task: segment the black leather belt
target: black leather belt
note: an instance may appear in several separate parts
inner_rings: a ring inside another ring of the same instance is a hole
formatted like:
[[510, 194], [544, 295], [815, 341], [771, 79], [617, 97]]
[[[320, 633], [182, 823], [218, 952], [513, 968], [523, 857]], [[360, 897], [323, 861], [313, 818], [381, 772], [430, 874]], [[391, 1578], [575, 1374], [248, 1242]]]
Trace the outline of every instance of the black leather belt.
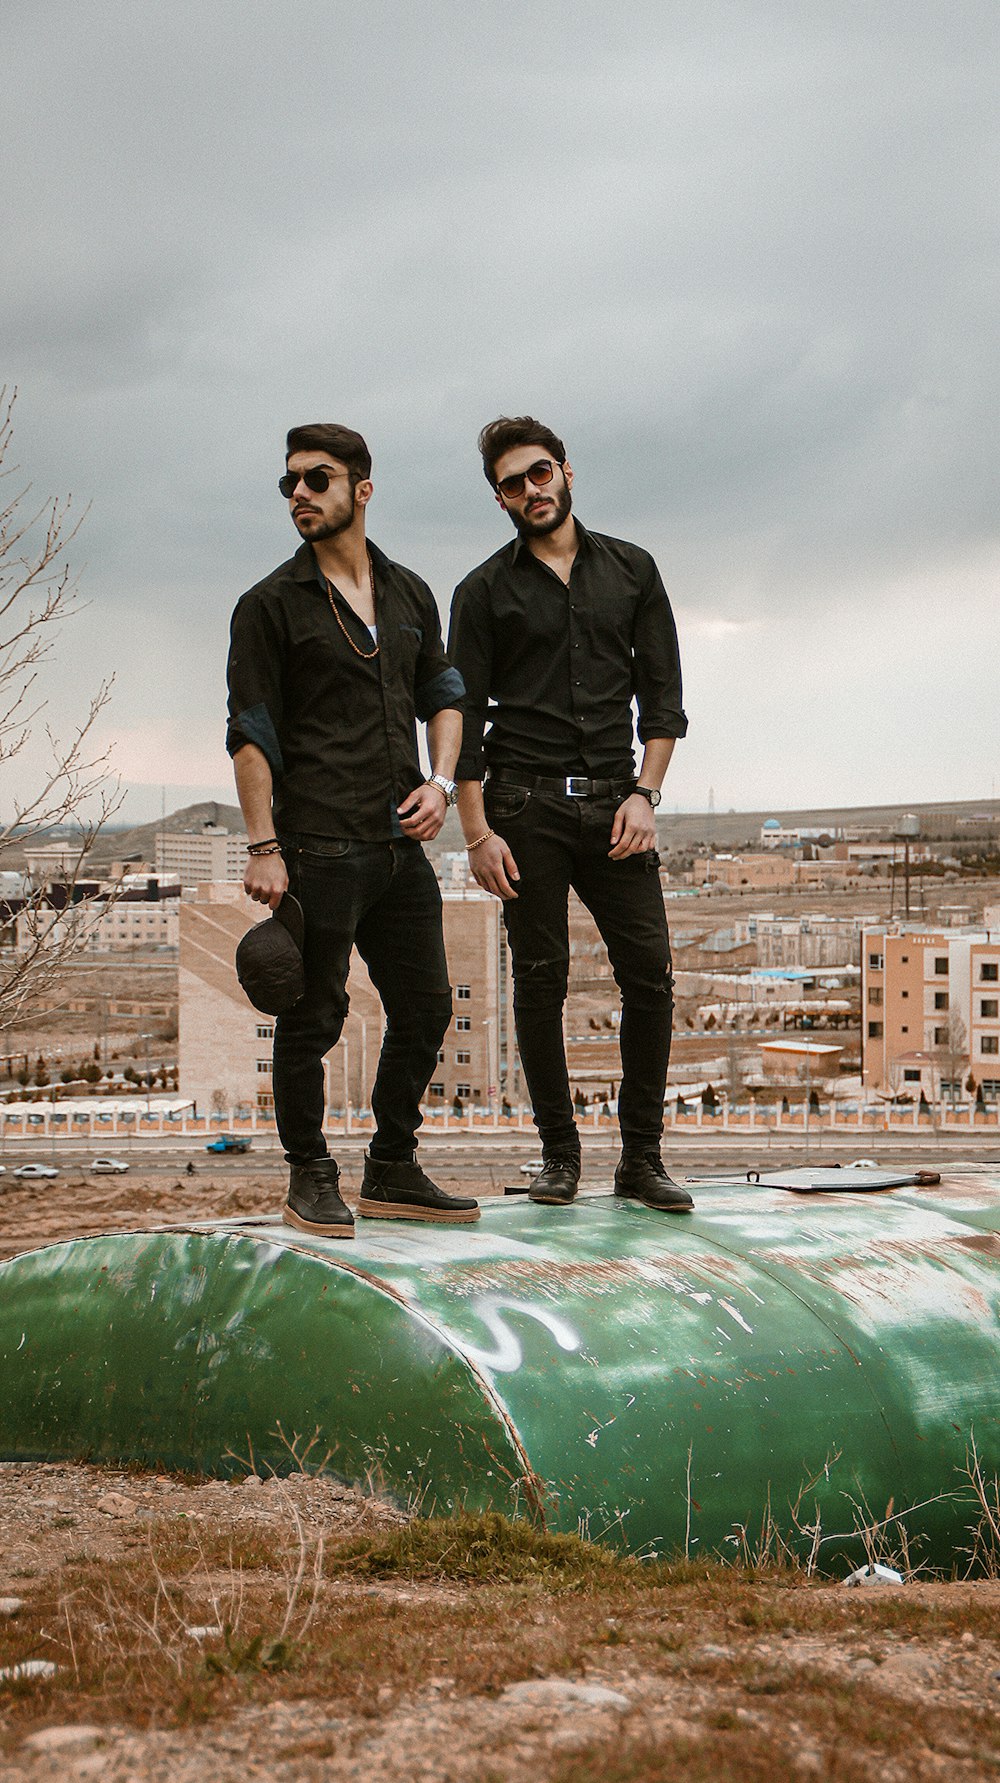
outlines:
[[526, 774], [517, 769], [489, 769], [488, 783], [517, 787], [523, 790], [551, 792], [571, 798], [612, 797], [623, 799], [633, 791], [635, 782], [631, 780], [594, 779], [578, 775], [570, 775], [557, 777]]

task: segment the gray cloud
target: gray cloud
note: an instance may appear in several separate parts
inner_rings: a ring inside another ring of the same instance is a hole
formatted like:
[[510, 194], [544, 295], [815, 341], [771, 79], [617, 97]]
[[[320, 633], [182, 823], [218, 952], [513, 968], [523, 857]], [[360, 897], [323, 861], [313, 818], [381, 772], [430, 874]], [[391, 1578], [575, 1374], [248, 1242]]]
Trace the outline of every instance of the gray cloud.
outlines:
[[[532, 407], [565, 433], [578, 474], [578, 506], [590, 523], [651, 543], [685, 613], [774, 623], [780, 633], [762, 700], [778, 701], [826, 613], [890, 613], [900, 580], [975, 593], [970, 609], [995, 636], [995, 606], [977, 569], [995, 543], [993, 445], [997, 407], [995, 174], [996, 6], [817, 0], [812, 5], [705, 0], [681, 10], [641, 1], [622, 14], [592, 2], [474, 8], [384, 0], [360, 11], [330, 0], [142, 9], [109, 0], [35, 8], [8, 0], [0, 27], [7, 78], [6, 368], [21, 389], [18, 454], [40, 488], [70, 488], [93, 504], [82, 547], [94, 630], [77, 663], [118, 652], [123, 730], [187, 714], [189, 737], [218, 703], [226, 620], [234, 596], [295, 544], [273, 486], [286, 424], [323, 414], [353, 419], [376, 453], [375, 536], [434, 580], [440, 592], [505, 536], [473, 454], [477, 427], [495, 411]], [[940, 774], [944, 747], [955, 794], [974, 791], [968, 762], [988, 759], [995, 724], [977, 695], [962, 702], [976, 736], [879, 752], [882, 776]], [[824, 765], [832, 797], [864, 796], [870, 757], [859, 734]], [[780, 796], [789, 751], [777, 742], [759, 758], [749, 802]], [[712, 711], [693, 715], [690, 757], [720, 790], [728, 761], [712, 762]], [[865, 710], [865, 663], [846, 648], [833, 664], [847, 704]], [[960, 687], [967, 653], [946, 637], [935, 654]], [[720, 642], [713, 676], [737, 675], [744, 654]], [[226, 772], [215, 731], [206, 731], [206, 779]], [[142, 651], [155, 615], [159, 667]]]

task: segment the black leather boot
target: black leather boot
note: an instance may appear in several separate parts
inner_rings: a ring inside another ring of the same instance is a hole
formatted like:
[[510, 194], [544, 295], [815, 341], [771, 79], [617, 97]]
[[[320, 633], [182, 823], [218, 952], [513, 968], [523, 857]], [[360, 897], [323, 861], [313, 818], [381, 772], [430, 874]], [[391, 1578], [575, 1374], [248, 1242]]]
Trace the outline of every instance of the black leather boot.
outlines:
[[472, 1223], [480, 1218], [479, 1204], [475, 1199], [450, 1195], [438, 1188], [414, 1160], [382, 1160], [373, 1158], [366, 1151], [362, 1189], [357, 1211], [364, 1217], [390, 1219], [409, 1219], [442, 1223]]
[[339, 1168], [333, 1157], [325, 1156], [302, 1164], [291, 1164], [288, 1199], [282, 1215], [284, 1222], [302, 1231], [317, 1235], [354, 1239], [354, 1218], [339, 1193]]
[[576, 1196], [581, 1174], [581, 1155], [573, 1150], [545, 1157], [540, 1172], [530, 1181], [529, 1198], [536, 1203], [548, 1205], [569, 1205]]
[[673, 1182], [664, 1169], [658, 1150], [652, 1148], [645, 1151], [624, 1151], [615, 1172], [614, 1192], [617, 1197], [634, 1199], [655, 1210], [679, 1213], [692, 1212], [694, 1204], [688, 1191]]

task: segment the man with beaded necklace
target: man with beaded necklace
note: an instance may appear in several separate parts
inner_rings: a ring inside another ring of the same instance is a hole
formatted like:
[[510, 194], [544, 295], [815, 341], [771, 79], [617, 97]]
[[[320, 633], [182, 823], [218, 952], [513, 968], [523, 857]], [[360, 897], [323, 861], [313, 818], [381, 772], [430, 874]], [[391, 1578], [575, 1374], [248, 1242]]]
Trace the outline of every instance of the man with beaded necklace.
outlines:
[[[346, 985], [352, 947], [364, 958], [386, 1014], [386, 1030], [372, 1094], [376, 1128], [365, 1161], [359, 1212], [363, 1216], [467, 1223], [480, 1217], [476, 1200], [444, 1194], [423, 1172], [414, 1155], [421, 1102], [452, 1014], [438, 886], [420, 843], [436, 837], [456, 793], [453, 777], [461, 740], [463, 682], [444, 654], [437, 607], [428, 585], [366, 540], [366, 510], [373, 492], [370, 455], [362, 436], [345, 426], [324, 423], [295, 427], [287, 435], [286, 470], [278, 484], [302, 543], [293, 557], [242, 596], [231, 620], [228, 745], [249, 840], [244, 887], [251, 898], [274, 909], [290, 891], [304, 910], [305, 996], [274, 1025], [273, 1086], [276, 1120], [291, 1172], [284, 1220], [310, 1233], [351, 1239], [355, 1229], [323, 1131], [325, 1104], [323, 1060], [340, 1036], [348, 1006]], [[425, 722], [432, 772], [425, 781], [418, 763], [415, 720]]]

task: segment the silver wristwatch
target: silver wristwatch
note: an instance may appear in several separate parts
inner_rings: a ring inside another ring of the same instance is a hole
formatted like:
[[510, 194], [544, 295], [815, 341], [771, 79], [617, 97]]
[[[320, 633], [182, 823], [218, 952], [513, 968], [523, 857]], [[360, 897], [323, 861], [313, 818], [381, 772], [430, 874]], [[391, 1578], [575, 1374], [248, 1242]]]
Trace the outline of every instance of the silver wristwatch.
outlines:
[[447, 807], [455, 806], [457, 797], [457, 783], [438, 773], [435, 773], [427, 777], [426, 784], [435, 786], [444, 793]]

